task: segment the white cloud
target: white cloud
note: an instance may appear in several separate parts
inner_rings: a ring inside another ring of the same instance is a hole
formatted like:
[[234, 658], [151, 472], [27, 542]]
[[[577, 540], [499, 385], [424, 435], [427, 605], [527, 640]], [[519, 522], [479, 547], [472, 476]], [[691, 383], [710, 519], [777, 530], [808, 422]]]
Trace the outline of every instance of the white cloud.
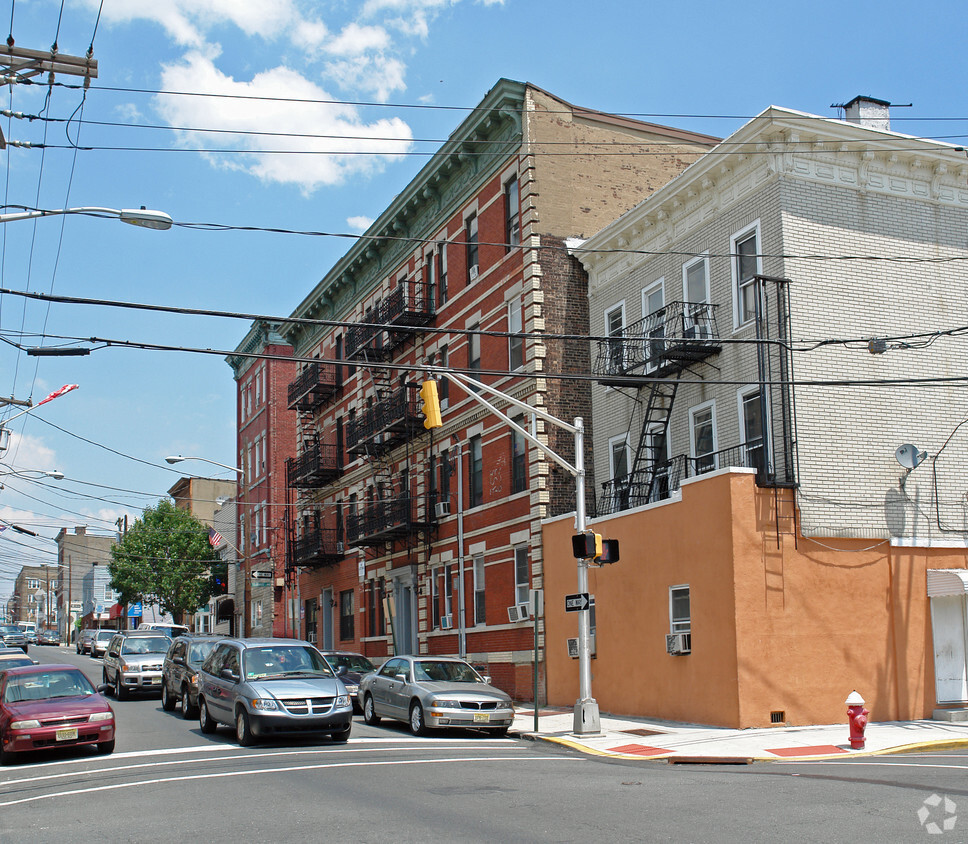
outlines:
[[371, 95], [379, 101], [386, 101], [392, 92], [405, 90], [406, 86], [404, 80], [405, 66], [400, 60], [381, 55], [376, 56], [363, 56], [327, 63], [326, 68], [327, 73], [341, 88], [359, 90]]
[[326, 45], [327, 52], [337, 55], [352, 56], [371, 50], [384, 50], [391, 45], [389, 36], [384, 28], [376, 26], [361, 26], [352, 22], [342, 30], [339, 35]]
[[347, 224], [351, 230], [360, 233], [366, 231], [374, 221], [374, 219], [366, 216], [354, 216], [347, 218]]
[[[239, 136], [198, 132], [179, 133], [183, 143], [253, 151], [250, 156], [209, 154], [216, 166], [248, 172], [267, 182], [296, 184], [307, 194], [324, 185], [341, 183], [350, 175], [375, 173], [410, 148], [412, 133], [408, 125], [397, 117], [365, 123], [353, 106], [331, 103], [333, 96], [292, 69], [279, 67], [259, 73], [249, 81], [238, 81], [222, 73], [214, 66], [213, 56], [194, 51], [178, 63], [163, 68], [162, 89], [170, 91], [194, 90], [231, 96], [225, 98], [158, 95], [154, 104], [169, 124], [239, 131]], [[261, 130], [277, 133], [290, 133], [289, 137], [246, 134]], [[283, 90], [289, 98], [316, 102], [287, 102], [276, 99]], [[263, 149], [284, 150], [285, 154], [269, 155], [256, 152]], [[237, 98], [241, 96], [270, 98], [265, 100]]]
[[51, 471], [56, 469], [56, 453], [39, 438], [21, 434], [11, 430], [9, 448], [0, 458], [4, 464], [4, 471], [25, 472]]

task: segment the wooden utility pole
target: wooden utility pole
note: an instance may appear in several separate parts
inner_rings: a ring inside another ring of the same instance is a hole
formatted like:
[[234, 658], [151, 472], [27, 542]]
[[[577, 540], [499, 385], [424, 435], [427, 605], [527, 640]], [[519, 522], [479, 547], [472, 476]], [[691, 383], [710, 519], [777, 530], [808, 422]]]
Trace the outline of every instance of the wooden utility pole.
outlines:
[[[60, 74], [85, 77], [85, 85], [89, 84], [90, 80], [97, 77], [97, 61], [92, 58], [92, 53], [84, 57], [79, 57], [62, 54], [54, 47], [48, 52], [15, 47], [11, 38], [5, 43], [0, 45], [0, 67], [10, 76], [20, 79], [31, 78], [47, 72], [49, 75]], [[9, 83], [15, 80], [7, 78], [5, 82]]]

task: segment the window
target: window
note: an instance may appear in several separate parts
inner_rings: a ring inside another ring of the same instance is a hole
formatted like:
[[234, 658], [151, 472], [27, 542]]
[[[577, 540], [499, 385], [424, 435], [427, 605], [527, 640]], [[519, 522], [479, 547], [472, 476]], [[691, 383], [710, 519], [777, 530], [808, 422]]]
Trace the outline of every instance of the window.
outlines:
[[432, 621], [432, 629], [439, 629], [441, 620], [440, 596], [441, 592], [440, 587], [440, 569], [436, 569], [431, 576], [431, 599]]
[[710, 338], [712, 334], [711, 310], [709, 305], [708, 260], [704, 255], [688, 263], [683, 266], [683, 292], [685, 301], [684, 330], [686, 338]]
[[756, 317], [756, 287], [755, 276], [760, 272], [758, 250], [758, 229], [755, 225], [751, 230], [742, 233], [733, 239], [733, 271], [735, 283], [736, 313], [737, 325], [745, 324]]
[[482, 625], [486, 623], [485, 610], [486, 610], [485, 595], [485, 578], [484, 559], [483, 555], [478, 555], [473, 558], [473, 578], [474, 600], [474, 625]]
[[515, 604], [519, 605], [524, 604], [529, 604], [529, 563], [528, 546], [519, 546], [514, 549], [515, 573]]
[[[512, 428], [511, 433], [511, 490], [512, 494], [523, 492], [528, 488], [527, 473], [527, 442], [524, 436]], [[524, 415], [514, 417], [514, 422], [523, 428], [526, 424]]]
[[505, 184], [504, 194], [505, 200], [505, 239], [508, 253], [514, 247], [520, 244], [520, 216], [519, 185], [517, 176], [515, 176]]
[[763, 475], [766, 470], [766, 451], [764, 435], [764, 424], [761, 392], [757, 389], [744, 393], [740, 393], [740, 412], [742, 431], [745, 466], [756, 469], [759, 475]]
[[454, 565], [446, 565], [443, 570], [443, 587], [442, 592], [443, 596], [442, 617], [446, 618], [453, 627], [453, 612], [454, 606], [453, 577]]
[[251, 625], [254, 627], [258, 627], [262, 625], [263, 609], [263, 604], [261, 599], [259, 600], [253, 600], [251, 604]]
[[483, 504], [483, 474], [482, 451], [482, 437], [478, 435], [471, 438], [469, 444], [470, 448], [469, 459], [469, 483], [470, 507], [475, 507]]
[[715, 432], [715, 423], [714, 404], [710, 403], [694, 409], [690, 412], [693, 455], [696, 473], [700, 474], [715, 470], [717, 466]]
[[480, 370], [481, 366], [481, 349], [480, 324], [476, 324], [469, 326], [468, 343], [468, 368], [474, 370]]
[[644, 333], [648, 339], [648, 345], [646, 351], [646, 371], [653, 371], [658, 368], [665, 350], [666, 318], [664, 307], [664, 278], [659, 280], [642, 291], [642, 307], [645, 318]]
[[437, 266], [437, 301], [438, 309], [446, 303], [447, 299], [447, 241], [442, 241], [439, 246], [436, 258]]
[[467, 275], [468, 283], [473, 282], [477, 278], [479, 270], [478, 257], [478, 222], [477, 215], [473, 214], [467, 219], [465, 225], [465, 232]]
[[614, 510], [620, 510], [628, 509], [630, 505], [630, 486], [629, 482], [630, 448], [627, 435], [623, 435], [609, 441], [609, 469], [614, 493]]
[[353, 590], [340, 591], [339, 607], [340, 605], [340, 622], [339, 627], [341, 640], [349, 640], [354, 638]]
[[[446, 407], [446, 403], [449, 397], [449, 387], [450, 381], [446, 378], [440, 378], [438, 382], [438, 399], [442, 407]], [[440, 366], [444, 368], [448, 367], [448, 347], [446, 344], [441, 346], [439, 351], [440, 361]]]
[[653, 502], [668, 499], [670, 491], [669, 484], [670, 462], [667, 428], [663, 425], [654, 425], [647, 431], [647, 447], [651, 473], [651, 488], [648, 501]]
[[509, 303], [508, 312], [508, 331], [510, 335], [509, 340], [509, 370], [513, 371], [524, 366], [524, 338], [521, 334], [523, 330], [523, 304], [519, 299]]
[[39, 580], [35, 579], [27, 579], [26, 584], [26, 589], [39, 589], [41, 584]]
[[670, 629], [670, 633], [691, 633], [690, 599], [690, 589], [688, 585], [671, 586], [669, 591]]
[[609, 337], [609, 355], [610, 371], [614, 373], [622, 372], [624, 368], [623, 340], [625, 323], [624, 312], [624, 302], [605, 312], [605, 322], [606, 332]]
[[439, 497], [440, 501], [449, 503], [451, 494], [450, 489], [450, 478], [453, 471], [450, 462], [450, 457], [449, 450], [445, 449], [441, 451], [439, 462], [439, 479], [438, 483]]

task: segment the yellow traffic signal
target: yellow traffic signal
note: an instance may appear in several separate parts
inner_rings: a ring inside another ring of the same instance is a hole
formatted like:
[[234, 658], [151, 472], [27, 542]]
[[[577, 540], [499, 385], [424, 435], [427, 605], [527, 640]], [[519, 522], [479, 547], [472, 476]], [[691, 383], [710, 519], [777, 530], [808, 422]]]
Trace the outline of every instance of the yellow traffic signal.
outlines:
[[428, 429], [441, 427], [442, 423], [442, 419], [440, 405], [437, 388], [437, 383], [434, 379], [423, 382], [420, 392], [420, 396], [423, 401], [422, 411], [425, 417], [424, 423], [424, 427]]

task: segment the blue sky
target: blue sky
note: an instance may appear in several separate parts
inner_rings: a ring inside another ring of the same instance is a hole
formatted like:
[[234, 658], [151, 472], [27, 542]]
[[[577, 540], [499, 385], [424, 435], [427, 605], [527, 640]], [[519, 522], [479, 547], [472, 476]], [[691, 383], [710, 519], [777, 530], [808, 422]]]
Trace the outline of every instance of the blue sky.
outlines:
[[[466, 114], [501, 76], [531, 82], [575, 104], [724, 136], [770, 104], [835, 117], [830, 105], [863, 93], [913, 107], [893, 111], [896, 131], [968, 141], [968, 105], [964, 88], [966, 17], [961, 3], [932, 2], [913, 15], [910, 6], [874, 2], [793, 4], [751, 3], [636, 4], [606, 0], [594, 4], [540, 0], [333, 0], [64, 0], [2, 0], [0, 18], [19, 46], [83, 56], [92, 40], [100, 74], [85, 98], [80, 90], [45, 85], [18, 85], [0, 93], [1, 107], [48, 118], [0, 120], [6, 139], [49, 144], [47, 149], [9, 149], [2, 153], [5, 205], [56, 209], [85, 206], [160, 208], [177, 221], [357, 233], [392, 200]], [[0, 472], [58, 469], [65, 480], [38, 482], [0, 474], [0, 520], [30, 528], [48, 539], [32, 540], [8, 530], [0, 534], [0, 600], [23, 563], [55, 562], [52, 538], [61, 526], [83, 525], [105, 534], [121, 514], [134, 518], [185, 473], [231, 477], [204, 463], [167, 467], [163, 456], [180, 452], [234, 465], [235, 384], [221, 356], [108, 348], [75, 358], [29, 358], [6, 342], [0, 345], [0, 396], [37, 401], [66, 382], [80, 388], [12, 423], [13, 441]], [[0, 287], [61, 295], [254, 313], [287, 315], [345, 250], [348, 240], [257, 232], [145, 231], [105, 219], [57, 217], [0, 225]], [[58, 336], [91, 337], [232, 350], [248, 329], [248, 322], [41, 303], [6, 294], [0, 298], [0, 338], [28, 346], [59, 343]], [[135, 89], [338, 101], [340, 105], [140, 93]], [[344, 157], [291, 154], [338, 145]], [[121, 148], [73, 151], [71, 144]], [[306, 135], [338, 135], [345, 140], [323, 140]]]

